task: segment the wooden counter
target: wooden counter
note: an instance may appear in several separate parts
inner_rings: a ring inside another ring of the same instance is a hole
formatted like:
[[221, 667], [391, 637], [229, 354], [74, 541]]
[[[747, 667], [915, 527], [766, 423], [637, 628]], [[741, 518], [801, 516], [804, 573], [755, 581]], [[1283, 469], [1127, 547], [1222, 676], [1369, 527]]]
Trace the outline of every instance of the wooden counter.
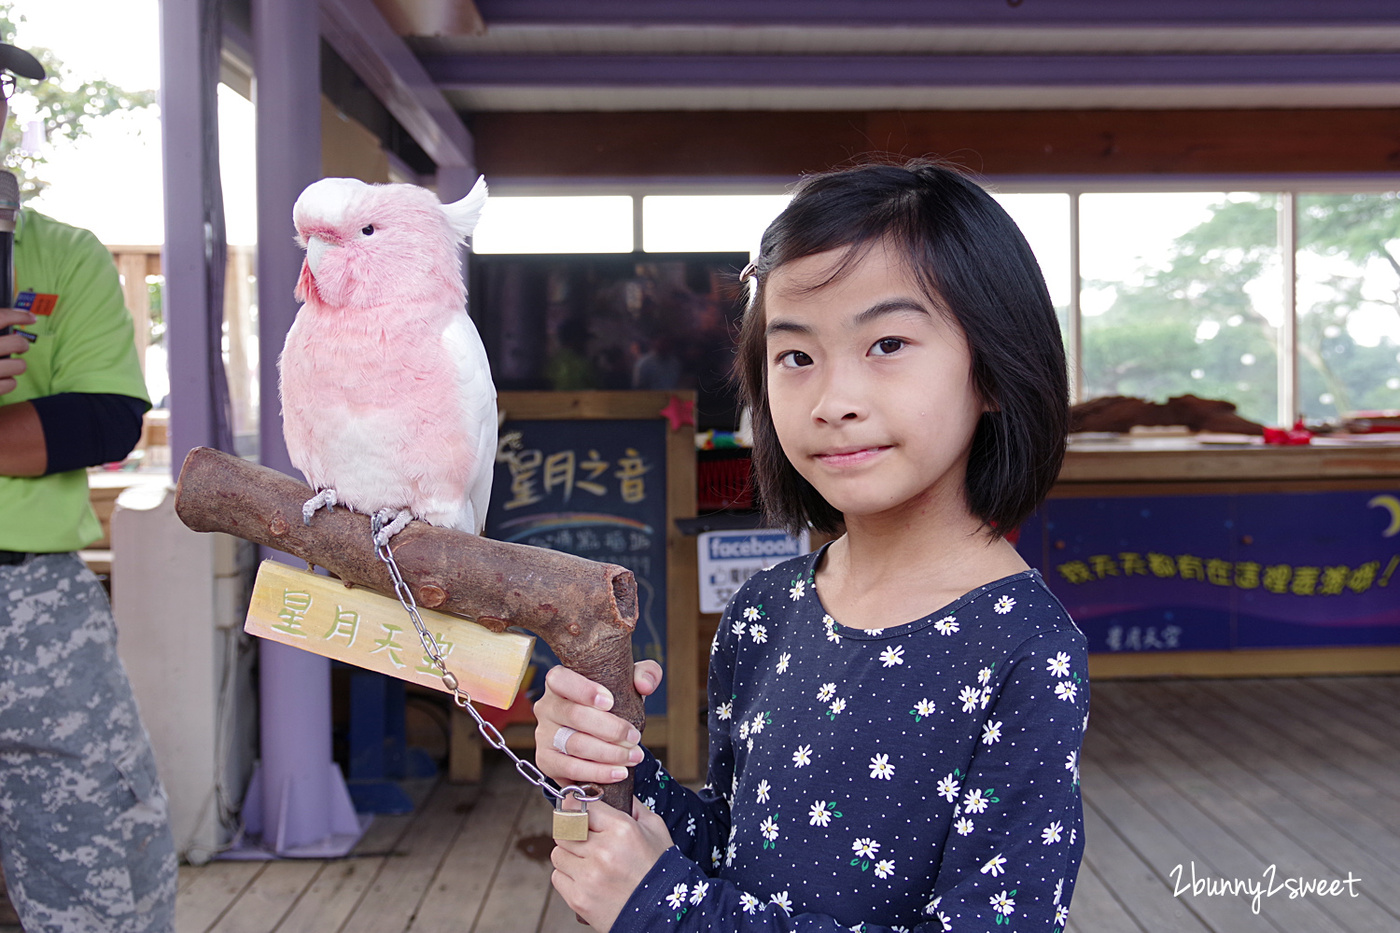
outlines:
[[1128, 438], [1118, 441], [1072, 439], [1059, 479], [1059, 487], [1083, 484], [1134, 482], [1262, 482], [1284, 480], [1369, 479], [1400, 479], [1400, 434], [1379, 434], [1345, 438], [1315, 438], [1312, 445], [1286, 447], [1259, 444], [1210, 444], [1191, 437]]
[[1092, 676], [1239, 676], [1400, 672], [1400, 435], [1370, 435], [1354, 438], [1315, 438], [1313, 445], [1290, 447], [1219, 443], [1188, 436], [1072, 439], [1060, 478], [1042, 509], [1023, 527], [1019, 550], [1041, 573], [1089, 638]]

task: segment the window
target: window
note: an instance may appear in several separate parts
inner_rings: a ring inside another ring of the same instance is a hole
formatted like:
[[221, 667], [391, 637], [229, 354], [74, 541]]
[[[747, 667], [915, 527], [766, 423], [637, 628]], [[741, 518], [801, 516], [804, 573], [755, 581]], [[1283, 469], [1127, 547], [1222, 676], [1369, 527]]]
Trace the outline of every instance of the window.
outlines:
[[[1354, 411], [1400, 409], [1400, 196], [1393, 192], [1330, 193], [1280, 187], [1269, 190], [1134, 190], [1118, 185], [1119, 190], [997, 191], [995, 196], [1022, 229], [1039, 261], [1063, 328], [1078, 400], [1124, 394], [1156, 401], [1187, 393], [1234, 402], [1242, 416], [1264, 424], [1290, 424], [1299, 414], [1311, 420], [1336, 419]], [[640, 194], [584, 197], [492, 197], [473, 246], [480, 253], [629, 252], [637, 240], [646, 252], [755, 250], [763, 229], [788, 200], [786, 194]]]

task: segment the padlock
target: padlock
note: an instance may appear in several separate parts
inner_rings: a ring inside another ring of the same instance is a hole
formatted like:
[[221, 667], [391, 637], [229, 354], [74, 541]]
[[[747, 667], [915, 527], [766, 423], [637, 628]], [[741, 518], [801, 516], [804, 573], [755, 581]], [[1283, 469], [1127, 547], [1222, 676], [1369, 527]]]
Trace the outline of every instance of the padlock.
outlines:
[[[588, 841], [588, 828], [587, 801], [575, 793], [576, 788], [566, 788], [565, 793], [555, 800], [553, 818], [553, 838], [558, 841]], [[579, 801], [580, 810], [563, 810], [563, 803], [570, 795]]]

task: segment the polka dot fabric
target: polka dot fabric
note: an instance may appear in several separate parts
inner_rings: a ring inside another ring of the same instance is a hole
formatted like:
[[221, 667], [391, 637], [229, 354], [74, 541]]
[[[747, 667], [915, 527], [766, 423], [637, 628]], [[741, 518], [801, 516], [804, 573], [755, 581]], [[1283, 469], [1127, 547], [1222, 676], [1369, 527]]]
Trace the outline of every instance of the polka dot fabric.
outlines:
[[675, 783], [649, 753], [637, 770], [637, 794], [668, 822], [674, 842], [634, 892], [612, 930], [861, 931], [1063, 931], [1084, 844], [1078, 760], [1089, 704], [1085, 639], [1034, 570], [993, 581], [920, 620], [880, 630], [848, 629], [826, 613], [813, 583], [819, 552], [786, 562], [753, 577], [731, 600], [712, 648], [709, 688], [710, 764], [708, 784], [698, 795]]

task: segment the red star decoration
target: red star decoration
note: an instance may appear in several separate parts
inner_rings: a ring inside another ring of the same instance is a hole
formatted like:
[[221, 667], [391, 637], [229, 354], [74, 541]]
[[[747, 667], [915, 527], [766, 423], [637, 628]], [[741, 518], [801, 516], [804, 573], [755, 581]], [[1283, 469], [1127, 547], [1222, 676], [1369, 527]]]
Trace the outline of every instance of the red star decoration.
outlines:
[[670, 429], [674, 431], [679, 430], [682, 425], [695, 425], [694, 416], [694, 403], [672, 395], [666, 406], [660, 410], [659, 414], [667, 418], [670, 424]]

